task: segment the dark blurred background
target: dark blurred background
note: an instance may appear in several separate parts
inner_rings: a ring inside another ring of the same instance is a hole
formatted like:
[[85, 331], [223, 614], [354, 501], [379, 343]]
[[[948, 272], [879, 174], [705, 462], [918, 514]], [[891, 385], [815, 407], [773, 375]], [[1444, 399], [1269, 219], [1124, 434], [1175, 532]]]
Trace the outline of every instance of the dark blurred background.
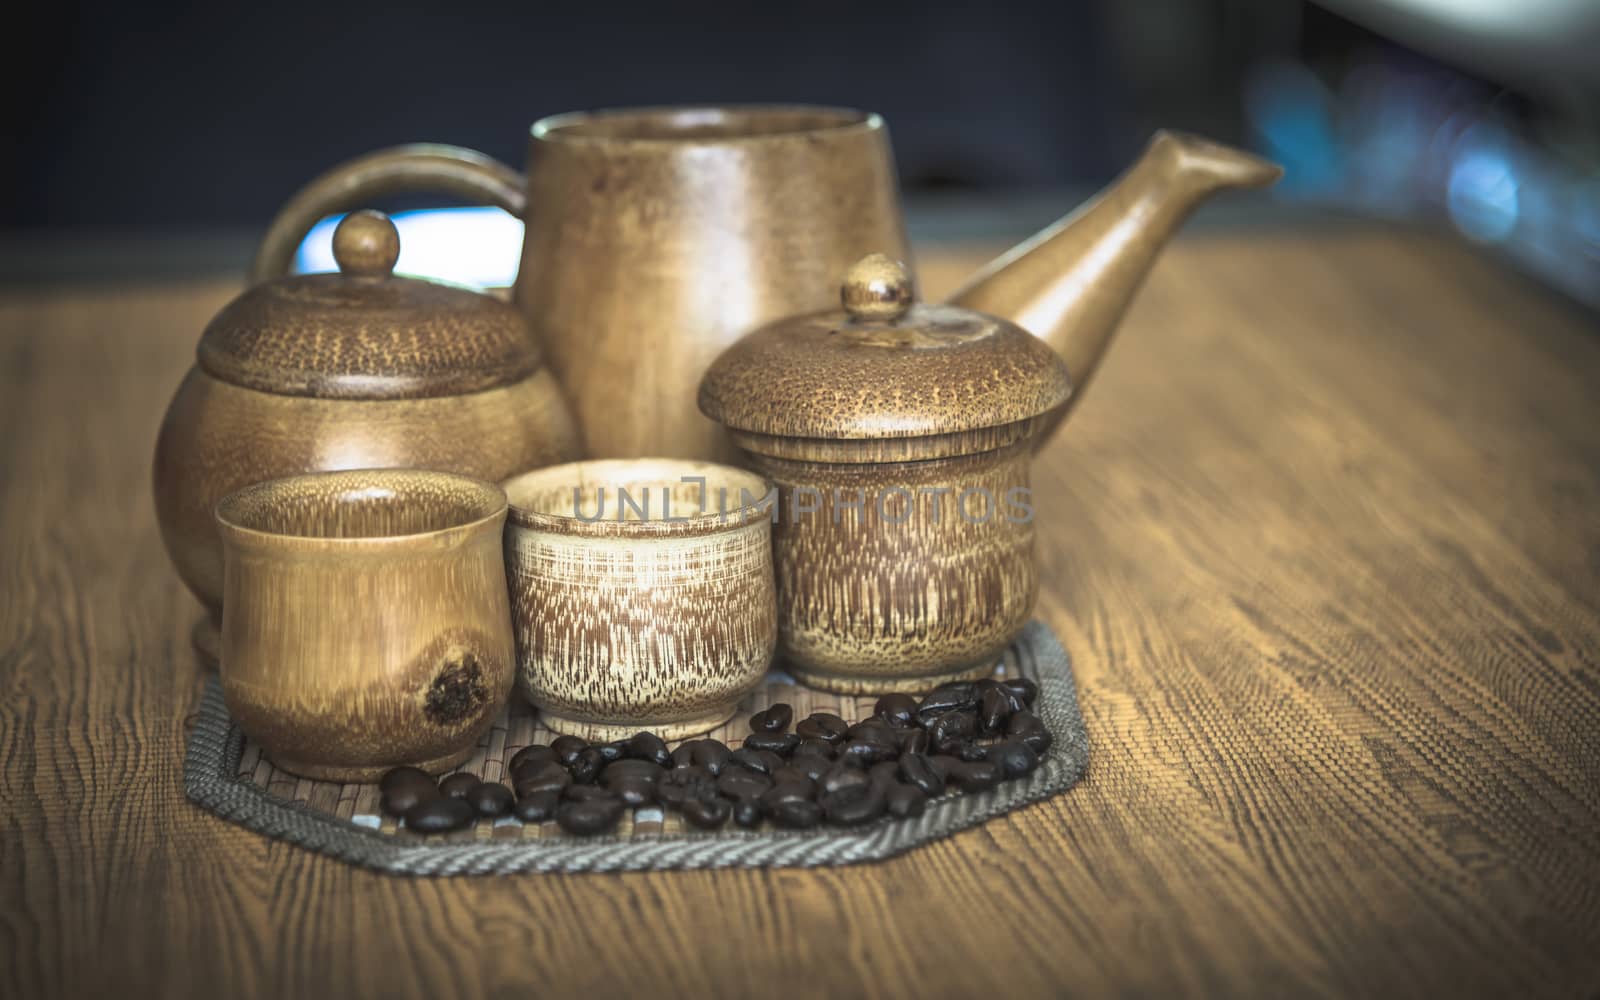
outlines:
[[[520, 165], [528, 123], [556, 111], [634, 104], [796, 101], [860, 106], [884, 113], [890, 123], [915, 234], [1003, 238], [1028, 231], [1116, 174], [1158, 125], [1190, 129], [1262, 150], [1290, 168], [1278, 204], [1430, 222], [1486, 246], [1592, 305], [1600, 292], [1600, 0], [1090, 0], [953, 6], [886, 2], [740, 5], [339, 2], [290, 0], [254, 5], [91, 2], [14, 9], [5, 47], [3, 113], [11, 150], [0, 162], [0, 242], [8, 279], [108, 268], [243, 267], [253, 237], [297, 186], [337, 161], [379, 147], [418, 139], [467, 145]], [[167, 255], [133, 252], [159, 236]]]

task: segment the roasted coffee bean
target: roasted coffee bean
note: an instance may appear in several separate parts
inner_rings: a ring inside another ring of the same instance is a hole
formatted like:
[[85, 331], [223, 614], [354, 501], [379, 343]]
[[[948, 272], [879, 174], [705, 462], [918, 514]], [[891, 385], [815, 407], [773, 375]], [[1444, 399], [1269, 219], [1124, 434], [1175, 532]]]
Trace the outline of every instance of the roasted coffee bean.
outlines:
[[672, 757], [664, 741], [654, 732], [641, 732], [634, 735], [627, 743], [628, 757], [633, 759], [649, 761], [663, 768], [673, 767]]
[[1007, 735], [1015, 735], [1024, 730], [1042, 723], [1032, 711], [1021, 711], [1013, 714], [1007, 725]]
[[418, 788], [425, 787], [430, 790], [437, 791], [437, 785], [434, 778], [422, 769], [411, 766], [402, 766], [387, 771], [380, 779], [379, 785], [381, 793], [388, 794], [403, 788]]
[[608, 764], [628, 757], [628, 751], [629, 745], [627, 740], [622, 739], [595, 746]]
[[734, 823], [742, 828], [752, 828], [758, 826], [765, 815], [758, 799], [754, 798], [742, 798], [734, 801], [732, 809]]
[[685, 767], [693, 765], [693, 752], [695, 744], [700, 741], [691, 740], [681, 743], [678, 747], [674, 748], [671, 755], [674, 767]]
[[689, 799], [716, 797], [716, 779], [704, 768], [691, 765], [666, 772], [658, 783], [657, 794], [661, 801], [670, 805], [679, 806]]
[[507, 778], [513, 786], [519, 781], [538, 773], [548, 766], [561, 766], [552, 753], [525, 758], [518, 764], [507, 769]]
[[852, 739], [889, 744], [896, 744], [900, 738], [900, 732], [883, 720], [875, 718], [871, 718], [853, 724], [847, 732], [847, 740]]
[[565, 766], [569, 766], [579, 753], [588, 746], [587, 741], [574, 735], [562, 735], [552, 741], [551, 748], [555, 755], [558, 762]]
[[898, 749], [892, 744], [852, 738], [842, 745], [838, 755], [840, 759], [849, 759], [864, 766], [897, 757]]
[[571, 777], [566, 768], [555, 762], [546, 764], [533, 773], [524, 773], [517, 778], [514, 785], [518, 798], [544, 791], [559, 793], [571, 783]]
[[811, 784], [816, 780], [808, 769], [791, 765], [780, 768], [769, 776], [776, 786], [787, 783], [796, 783]]
[[1041, 724], [1024, 731], [1016, 737], [1041, 757], [1048, 752], [1053, 743], [1053, 735]]
[[817, 802], [803, 799], [791, 799], [778, 804], [771, 814], [772, 819], [780, 826], [793, 829], [805, 829], [815, 827], [822, 820], [823, 809]]
[[1053, 743], [1053, 737], [1041, 720], [1030, 712], [1021, 712], [1013, 715], [1007, 726], [1007, 736], [1024, 743], [1038, 755], [1042, 757]]
[[853, 826], [866, 823], [883, 815], [886, 809], [886, 798], [883, 790], [870, 784], [862, 787], [844, 789], [824, 796], [819, 800], [827, 820], [834, 825]]
[[580, 801], [563, 803], [557, 811], [556, 818], [561, 829], [570, 834], [581, 836], [597, 834], [614, 828], [624, 812], [624, 802], [614, 798], [599, 798]]
[[745, 768], [729, 766], [717, 779], [717, 788], [720, 794], [735, 799], [758, 797], [773, 785], [768, 775]]
[[950, 711], [936, 718], [928, 727], [929, 740], [935, 749], [942, 753], [948, 753], [962, 742], [971, 739], [976, 733], [976, 718], [974, 713], [966, 711]]
[[836, 744], [844, 740], [849, 729], [849, 724], [839, 716], [831, 713], [819, 712], [813, 714], [797, 725], [795, 731], [804, 739], [819, 739], [831, 744]]
[[803, 739], [791, 755], [791, 759], [803, 757], [810, 757], [820, 759], [831, 759], [834, 752], [833, 745], [821, 739]]
[[730, 762], [750, 770], [756, 771], [764, 775], [768, 775], [784, 764], [783, 759], [771, 751], [746, 747], [733, 751], [730, 757]]
[[964, 762], [980, 761], [986, 759], [988, 754], [988, 747], [973, 741], [962, 741], [950, 749], [951, 754]]
[[847, 788], [864, 787], [872, 783], [865, 770], [845, 762], [839, 762], [822, 775], [818, 782], [821, 795], [833, 794]]
[[593, 783], [598, 777], [602, 770], [608, 766], [600, 750], [594, 747], [588, 747], [579, 753], [568, 769], [575, 783], [586, 784]]
[[803, 783], [793, 783], [777, 784], [763, 793], [760, 799], [762, 806], [770, 813], [782, 802], [795, 799], [810, 800], [813, 796], [815, 787], [810, 781]]
[[635, 759], [628, 759], [615, 762], [607, 766], [601, 774], [601, 782], [608, 787], [619, 781], [634, 779], [647, 781], [653, 783], [661, 779], [667, 773], [666, 769], [651, 761]]
[[886, 760], [873, 764], [868, 770], [868, 776], [871, 782], [880, 786], [885, 786], [898, 780], [899, 765], [897, 760]]
[[448, 832], [460, 829], [471, 823], [477, 816], [476, 808], [460, 798], [441, 796], [431, 800], [420, 803], [405, 813], [405, 828], [414, 832], [428, 834]]
[[909, 695], [901, 693], [891, 693], [880, 698], [875, 705], [875, 716], [892, 726], [899, 727], [912, 726], [915, 722], [918, 706], [917, 701]]
[[935, 797], [943, 793], [945, 782], [944, 774], [934, 766], [928, 757], [919, 753], [901, 754], [898, 762], [899, 776], [902, 781], [917, 787], [929, 797]]
[[1024, 677], [1016, 677], [1003, 680], [1001, 684], [1018, 697], [1025, 706], [1032, 706], [1037, 699], [1038, 691], [1037, 684], [1031, 679]]
[[1013, 711], [1011, 693], [997, 684], [983, 690], [980, 697], [977, 715], [977, 732], [982, 735], [994, 735], [1002, 732]]
[[399, 817], [423, 803], [442, 796], [431, 778], [425, 784], [415, 783], [403, 783], [392, 790], [383, 794], [380, 803], [381, 810], [389, 815]]
[[793, 733], [755, 732], [744, 739], [743, 748], [753, 750], [764, 750], [782, 757], [788, 757], [800, 744], [801, 738]]
[[659, 785], [673, 784], [685, 786], [715, 778], [708, 769], [694, 764], [690, 764], [686, 766], [665, 770], [657, 780]]
[[630, 807], [639, 807], [654, 803], [657, 798], [656, 790], [657, 786], [654, 781], [640, 777], [625, 777], [605, 786], [608, 790]]
[[483, 817], [496, 817], [508, 814], [513, 804], [514, 798], [511, 790], [504, 785], [497, 782], [479, 782], [464, 798]]
[[935, 754], [928, 757], [929, 762], [941, 779], [948, 783], [951, 775], [955, 769], [964, 763], [959, 758], [944, 754]]
[[519, 797], [513, 808], [513, 816], [525, 823], [538, 823], [553, 819], [560, 802], [560, 794], [553, 792], [539, 792], [530, 795]]
[[892, 817], [900, 819], [918, 816], [925, 811], [926, 794], [918, 786], [898, 782], [885, 788], [884, 796], [887, 810]]
[[754, 733], [781, 733], [788, 729], [793, 717], [793, 707], [786, 703], [775, 703], [767, 709], [751, 716], [749, 720], [750, 729]]
[[956, 682], [942, 685], [924, 697], [918, 707], [917, 715], [919, 723], [926, 726], [941, 715], [954, 711], [962, 711], [976, 707], [976, 697], [973, 684], [966, 682]]
[[899, 744], [900, 753], [926, 753], [929, 748], [929, 740], [926, 730], [919, 728], [905, 729], [905, 736]]
[[790, 764], [780, 771], [795, 771], [804, 775], [810, 780], [815, 781], [830, 768], [834, 765], [834, 761], [829, 758], [810, 756], [802, 756], [798, 753], [790, 758]]
[[1004, 778], [1015, 778], [1032, 772], [1039, 764], [1038, 755], [1025, 743], [1015, 740], [1006, 740], [990, 748], [987, 759], [995, 763], [1000, 769]]
[[538, 766], [556, 760], [555, 752], [548, 746], [541, 744], [534, 744], [522, 748], [511, 757], [508, 767], [508, 773], [514, 774], [532, 761]]
[[692, 760], [694, 764], [703, 767], [714, 777], [720, 774], [731, 758], [732, 751], [720, 741], [708, 738], [696, 742]]
[[994, 690], [1000, 692], [1012, 712], [1024, 710], [1026, 706], [1018, 696], [998, 680], [994, 679], [984, 679], [975, 683], [975, 692], [980, 708], [985, 691]]
[[617, 798], [616, 794], [603, 786], [595, 784], [580, 785], [575, 784], [567, 787], [561, 794], [561, 798], [568, 801], [582, 801], [600, 798]]
[[1001, 780], [1002, 774], [999, 765], [992, 761], [980, 761], [969, 763], [961, 762], [951, 772], [949, 777], [963, 792], [975, 792], [994, 787]]
[[684, 802], [681, 810], [684, 817], [693, 826], [703, 829], [714, 829], [722, 827], [729, 818], [732, 808], [727, 799], [714, 797], [708, 798], [695, 798]]
[[[1031, 702], [1023, 697], [1023, 693], [1003, 683], [999, 685], [1008, 697], [1011, 709], [1011, 714], [1029, 710]], [[1033, 689], [1036, 696], [1037, 688]]]

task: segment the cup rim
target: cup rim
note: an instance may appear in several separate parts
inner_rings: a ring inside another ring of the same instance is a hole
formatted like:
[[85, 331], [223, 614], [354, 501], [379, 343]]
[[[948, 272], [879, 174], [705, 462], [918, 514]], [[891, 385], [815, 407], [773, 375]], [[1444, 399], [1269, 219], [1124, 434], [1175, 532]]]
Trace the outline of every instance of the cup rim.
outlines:
[[[784, 142], [824, 135], [840, 135], [881, 131], [885, 127], [883, 118], [877, 113], [849, 107], [796, 103], [731, 103], [723, 104], [648, 105], [560, 113], [539, 119], [530, 126], [530, 139], [553, 144], [632, 145], [663, 147], [701, 147]], [[584, 134], [582, 126], [593, 123], [629, 119], [641, 120], [680, 118], [712, 121], [737, 117], [753, 118], [779, 114], [810, 115], [834, 120], [816, 126], [775, 131], [708, 135], [687, 134], [683, 136]]]
[[[457, 535], [469, 535], [490, 524], [503, 521], [507, 511], [506, 495], [497, 484], [471, 476], [432, 470], [400, 468], [365, 468], [312, 472], [266, 480], [249, 485], [222, 498], [213, 507], [213, 519], [222, 533], [236, 540], [279, 545], [307, 545], [316, 547], [369, 548], [398, 545], [413, 545], [420, 541], [441, 541]], [[413, 532], [362, 536], [330, 536], [291, 531], [275, 531], [246, 524], [239, 517], [241, 507], [267, 494], [279, 491], [289, 496], [298, 488], [315, 483], [337, 483], [342, 479], [353, 485], [375, 485], [399, 491], [425, 484], [445, 483], [468, 490], [488, 506], [488, 513], [451, 522], [442, 527]]]
[[[508, 522], [520, 528], [562, 535], [601, 538], [682, 538], [729, 532], [772, 517], [766, 502], [775, 498], [773, 485], [759, 474], [730, 465], [690, 459], [665, 458], [583, 460], [531, 470], [505, 480], [501, 485], [508, 500]], [[624, 520], [603, 517], [591, 521], [575, 515], [536, 510], [517, 501], [536, 488], [569, 488], [580, 485], [608, 486], [618, 482], [646, 483], [651, 490], [686, 475], [706, 475], [708, 488], [713, 474], [731, 485], [750, 486], [762, 501], [678, 519]], [[677, 475], [647, 475], [652, 469]]]

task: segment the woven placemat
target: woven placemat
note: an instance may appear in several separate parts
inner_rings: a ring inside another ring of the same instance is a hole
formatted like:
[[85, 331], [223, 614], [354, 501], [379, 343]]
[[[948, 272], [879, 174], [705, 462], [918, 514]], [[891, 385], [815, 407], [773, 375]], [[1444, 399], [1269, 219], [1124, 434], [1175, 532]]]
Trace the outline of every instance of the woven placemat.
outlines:
[[[613, 834], [586, 838], [568, 836], [553, 823], [523, 824], [512, 818], [479, 821], [471, 828], [444, 836], [425, 837], [410, 833], [379, 812], [377, 785], [311, 781], [276, 770], [229, 718], [216, 677], [209, 679], [184, 763], [187, 798], [225, 819], [262, 834], [352, 863], [392, 873], [416, 875], [502, 874], [529, 871], [624, 871], [726, 867], [808, 867], [883, 859], [1073, 787], [1087, 768], [1088, 746], [1069, 658], [1047, 626], [1035, 620], [1026, 627], [996, 669], [996, 676], [1028, 676], [1037, 682], [1040, 692], [1034, 709], [1054, 736], [1054, 744], [1034, 773], [976, 794], [946, 794], [929, 802], [922, 816], [900, 820], [887, 817], [861, 827], [788, 830], [769, 828], [702, 831], [686, 826], [678, 815], [653, 808], [636, 809]], [[750, 696], [730, 724], [712, 734], [734, 746], [743, 740], [748, 715], [780, 700], [794, 705], [796, 720], [814, 711], [833, 711], [852, 721], [871, 714], [874, 699], [827, 694], [797, 685], [788, 675], [773, 671], [764, 686]], [[520, 747], [554, 738], [538, 721], [536, 712], [516, 698], [479, 745], [478, 753], [458, 770], [499, 781], [506, 762]]]

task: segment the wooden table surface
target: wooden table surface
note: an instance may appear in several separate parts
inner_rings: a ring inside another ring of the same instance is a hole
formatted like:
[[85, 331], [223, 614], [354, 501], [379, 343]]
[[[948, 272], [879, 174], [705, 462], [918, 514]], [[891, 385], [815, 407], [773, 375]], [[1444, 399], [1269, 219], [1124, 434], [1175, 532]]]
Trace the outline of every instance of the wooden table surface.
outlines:
[[[236, 289], [220, 283], [4, 291], [0, 312], [0, 995], [437, 996], [679, 995], [856, 996], [1523, 994], [1593, 996], [1600, 984], [1600, 333], [1594, 319], [1472, 253], [1431, 237], [1353, 225], [1329, 231], [1283, 228], [1181, 239], [1158, 267], [1090, 394], [1035, 471], [1044, 587], [1038, 608], [1075, 657], [1094, 754], [1087, 780], [1071, 793], [881, 865], [816, 871], [738, 871], [421, 881], [373, 875], [238, 830], [183, 801], [179, 766], [200, 683], [186, 640], [198, 610], [167, 564], [153, 520], [147, 469], [156, 426], [206, 320]], [[925, 286], [948, 290], [975, 254], [925, 252]]]

